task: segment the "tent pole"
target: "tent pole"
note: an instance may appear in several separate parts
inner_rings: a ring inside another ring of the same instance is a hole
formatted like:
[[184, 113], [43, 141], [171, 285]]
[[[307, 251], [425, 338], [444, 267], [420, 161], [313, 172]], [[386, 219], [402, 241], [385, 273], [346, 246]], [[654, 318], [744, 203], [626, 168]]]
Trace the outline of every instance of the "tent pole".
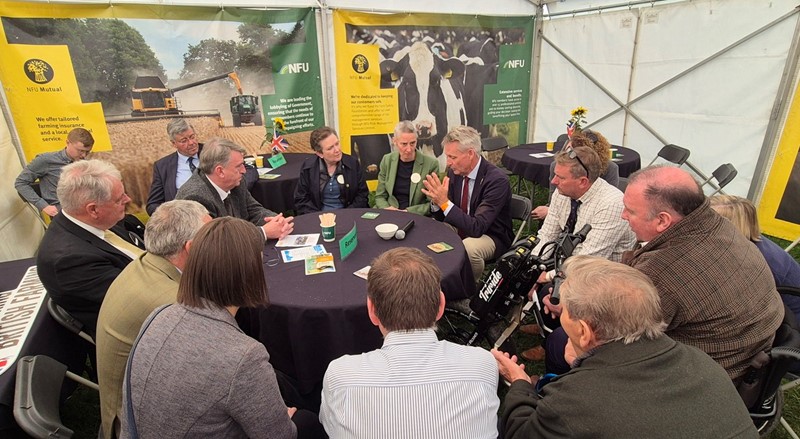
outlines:
[[[773, 160], [778, 146], [779, 132], [782, 126], [791, 103], [792, 92], [796, 83], [798, 63], [798, 56], [800, 56], [800, 16], [798, 16], [792, 41], [788, 54], [784, 69], [766, 131], [754, 172], [747, 198], [753, 200], [756, 206], [760, 200], [765, 183], [764, 176]], [[800, 5], [795, 11], [800, 10]]]
[[534, 26], [534, 39], [532, 47], [532, 51], [531, 60], [532, 58], [530, 88], [531, 93], [529, 105], [527, 139], [524, 139], [524, 143], [531, 142], [535, 136], [534, 132], [535, 128], [536, 114], [538, 98], [539, 75], [541, 63], [541, 54], [543, 30], [542, 31], [543, 21], [543, 5], [540, 4], [536, 6], [536, 12]]

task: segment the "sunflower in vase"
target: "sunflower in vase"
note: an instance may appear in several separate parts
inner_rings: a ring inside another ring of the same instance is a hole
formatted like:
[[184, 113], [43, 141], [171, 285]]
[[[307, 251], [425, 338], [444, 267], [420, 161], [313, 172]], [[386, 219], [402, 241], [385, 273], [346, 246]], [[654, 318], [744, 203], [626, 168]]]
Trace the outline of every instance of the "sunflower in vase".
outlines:
[[585, 107], [579, 106], [571, 111], [571, 118], [567, 122], [567, 133], [570, 139], [575, 131], [581, 131], [583, 123], [587, 121], [585, 117], [588, 111]]

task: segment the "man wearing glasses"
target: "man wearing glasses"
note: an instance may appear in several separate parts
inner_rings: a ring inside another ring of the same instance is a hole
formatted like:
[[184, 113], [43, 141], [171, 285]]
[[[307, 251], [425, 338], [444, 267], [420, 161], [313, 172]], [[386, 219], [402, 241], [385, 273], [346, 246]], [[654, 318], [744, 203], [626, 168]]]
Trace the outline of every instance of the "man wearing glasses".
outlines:
[[[623, 252], [634, 247], [636, 243], [636, 237], [627, 222], [622, 219], [623, 204], [621, 191], [600, 178], [601, 170], [601, 161], [599, 155], [590, 147], [581, 146], [560, 151], [555, 157], [555, 174], [551, 182], [557, 188], [552, 197], [549, 212], [538, 234], [540, 242], [533, 252], [538, 253], [544, 244], [556, 240], [563, 231], [575, 233], [588, 224], [592, 227], [584, 242], [576, 247], [572, 254], [598, 256], [617, 262], [621, 260]], [[552, 319], [545, 317], [546, 325], [552, 328], [558, 326], [557, 318], [560, 313], [560, 307], [552, 305], [549, 300], [548, 288], [542, 285], [551, 282], [555, 273], [551, 271], [542, 273], [537, 282], [539, 295], [544, 305], [544, 310]], [[548, 357], [548, 371], [562, 370], [567, 367], [559, 353]], [[544, 352], [540, 346], [522, 352], [522, 357], [534, 361], [541, 361]], [[566, 339], [562, 330], [548, 337], [548, 353], [550, 353], [551, 337], [554, 343], [562, 348]], [[523, 332], [539, 332], [539, 330], [528, 327], [522, 327]]]
[[167, 126], [167, 131], [171, 142], [176, 151], [156, 161], [153, 168], [153, 177], [147, 201], [146, 208], [148, 215], [152, 215], [158, 206], [175, 198], [177, 191], [189, 178], [199, 164], [199, 154], [203, 146], [198, 141], [193, 128], [185, 119], [179, 118], [170, 121]]
[[502, 436], [507, 439], [571, 437], [641, 437], [754, 438], [758, 435], [745, 407], [724, 370], [703, 352], [674, 340], [665, 334], [658, 292], [647, 276], [630, 267], [595, 257], [577, 256], [569, 259], [564, 266], [565, 281], [561, 284], [562, 323], [569, 336], [570, 371], [562, 375], [535, 380], [507, 354], [493, 350], [501, 374], [511, 385], [504, 401], [500, 424]]

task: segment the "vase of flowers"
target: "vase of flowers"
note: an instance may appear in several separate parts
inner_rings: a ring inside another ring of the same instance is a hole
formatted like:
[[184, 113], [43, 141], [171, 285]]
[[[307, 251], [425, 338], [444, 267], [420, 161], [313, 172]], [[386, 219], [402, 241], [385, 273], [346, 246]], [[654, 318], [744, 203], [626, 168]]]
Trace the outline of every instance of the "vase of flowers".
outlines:
[[570, 139], [575, 131], [581, 131], [583, 123], [587, 121], [585, 117], [589, 110], [581, 106], [579, 106], [571, 111], [571, 118], [567, 122], [567, 134]]

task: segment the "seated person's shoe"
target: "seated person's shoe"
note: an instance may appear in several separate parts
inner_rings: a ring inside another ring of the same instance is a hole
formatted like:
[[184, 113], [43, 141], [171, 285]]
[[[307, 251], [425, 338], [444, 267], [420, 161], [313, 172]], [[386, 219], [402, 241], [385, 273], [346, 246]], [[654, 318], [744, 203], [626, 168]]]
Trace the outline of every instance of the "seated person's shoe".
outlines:
[[545, 349], [541, 346], [536, 346], [524, 351], [520, 355], [520, 357], [526, 360], [535, 362], [539, 362], [544, 361], [545, 357]]
[[520, 332], [530, 335], [540, 335], [542, 334], [541, 327], [537, 324], [524, 324], [526, 325], [521, 325], [519, 328]]

